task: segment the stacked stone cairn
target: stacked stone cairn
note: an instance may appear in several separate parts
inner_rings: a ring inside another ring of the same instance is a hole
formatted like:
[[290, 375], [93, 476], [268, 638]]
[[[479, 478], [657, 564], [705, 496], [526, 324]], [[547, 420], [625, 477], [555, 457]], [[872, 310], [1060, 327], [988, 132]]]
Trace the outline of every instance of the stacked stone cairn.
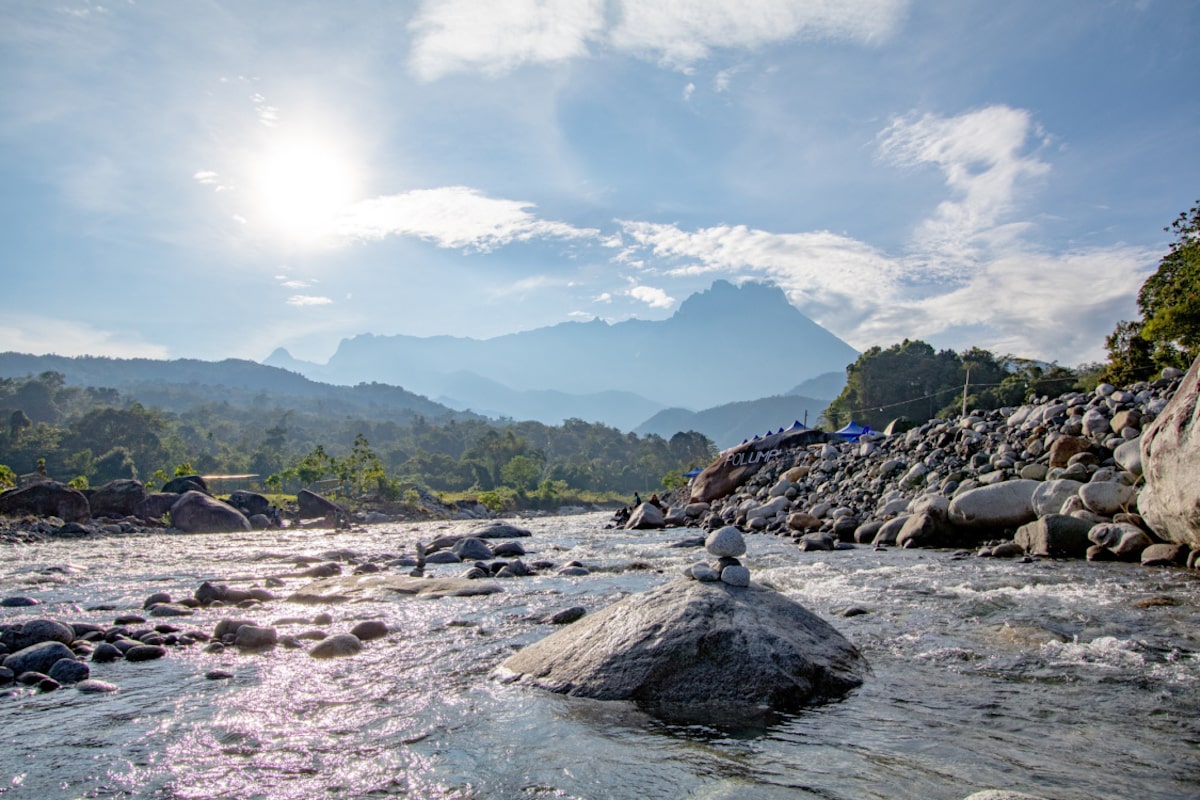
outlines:
[[731, 526], [724, 526], [710, 533], [705, 540], [706, 551], [717, 559], [715, 565], [707, 561], [697, 562], [684, 570], [684, 576], [690, 579], [708, 582], [720, 581], [732, 586], [745, 587], [750, 584], [750, 572], [740, 561], [738, 557], [745, 554], [746, 548], [744, 537], [738, 528]]
[[[732, 539], [730, 531], [760, 532], [792, 537], [801, 550], [836, 550], [862, 545], [912, 547], [971, 548], [983, 556], [1038, 556], [1136, 561], [1151, 565], [1200, 566], [1200, 544], [1175, 538], [1149, 524], [1137, 506], [1144, 489], [1142, 435], [1183, 385], [1183, 396], [1195, 389], [1181, 370], [1167, 369], [1155, 380], [1121, 388], [1102, 383], [1093, 392], [1033, 397], [1023, 406], [972, 412], [959, 418], [932, 420], [901, 434], [870, 434], [855, 443], [836, 439], [782, 452], [729, 494], [703, 502], [677, 501], [667, 515], [667, 524], [698, 526]], [[697, 580], [708, 574], [696, 564], [690, 571]], [[720, 558], [733, 557], [713, 548], [709, 537], [709, 551]]]

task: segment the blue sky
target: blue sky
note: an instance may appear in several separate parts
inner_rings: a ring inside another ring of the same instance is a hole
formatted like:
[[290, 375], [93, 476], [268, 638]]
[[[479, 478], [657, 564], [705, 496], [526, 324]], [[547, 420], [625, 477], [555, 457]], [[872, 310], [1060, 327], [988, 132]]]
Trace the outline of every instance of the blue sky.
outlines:
[[[716, 279], [775, 281], [799, 309], [859, 349], [916, 338], [959, 350], [974, 346], [1071, 365], [1103, 358], [1103, 340], [1117, 320], [1135, 316], [1134, 297], [1171, 240], [1162, 229], [1200, 197], [1199, 5], [1188, 0], [1012, 2], [713, 0], [505, 0], [501, 2], [38, 2], [0, 1], [0, 235], [3, 239], [0, 348], [35, 353], [261, 359], [279, 345], [300, 357], [324, 362], [342, 338], [361, 333], [487, 337], [573, 320], [661, 319]], [[787, 351], [748, 319], [742, 331], [714, 331]]]

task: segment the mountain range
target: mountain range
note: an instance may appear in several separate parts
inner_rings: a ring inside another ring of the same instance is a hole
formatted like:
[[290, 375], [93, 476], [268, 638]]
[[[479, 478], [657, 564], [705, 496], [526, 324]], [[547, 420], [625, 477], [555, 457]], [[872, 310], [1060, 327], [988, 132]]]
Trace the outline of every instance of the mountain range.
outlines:
[[61, 373], [69, 384], [114, 388], [145, 405], [180, 411], [211, 401], [243, 406], [277, 406], [327, 415], [404, 422], [419, 415], [434, 423], [483, 416], [496, 419], [533, 420], [556, 426], [569, 417], [607, 424], [620, 430], [670, 437], [679, 431], [696, 430], [723, 447], [797, 420], [812, 425], [845, 384], [845, 367], [858, 357], [855, 350], [796, 310], [778, 287], [759, 283], [733, 284], [718, 280], [709, 290], [690, 296], [666, 321], [572, 322], [485, 340], [445, 336], [430, 337], [362, 335], [343, 340], [326, 365], [301, 361], [279, 348], [263, 363], [234, 359], [212, 362], [189, 359], [163, 360], [0, 353], [0, 377], [18, 378], [50, 371]]
[[[361, 335], [343, 340], [325, 364], [297, 360], [283, 348], [275, 350], [263, 363], [302, 373], [311, 379], [336, 384], [378, 381], [400, 385], [449, 407], [494, 417], [538, 420], [552, 425], [572, 417], [607, 423], [623, 430], [660, 426], [651, 419], [667, 409], [691, 411], [798, 394], [797, 386], [819, 378], [820, 395], [809, 399], [823, 410], [844, 384], [844, 369], [859, 356], [853, 348], [796, 310], [777, 286], [752, 281], [738, 286], [719, 280], [707, 290], [688, 297], [671, 317], [663, 321], [572, 322], [481, 340], [454, 336]], [[793, 399], [791, 408], [804, 411]]]

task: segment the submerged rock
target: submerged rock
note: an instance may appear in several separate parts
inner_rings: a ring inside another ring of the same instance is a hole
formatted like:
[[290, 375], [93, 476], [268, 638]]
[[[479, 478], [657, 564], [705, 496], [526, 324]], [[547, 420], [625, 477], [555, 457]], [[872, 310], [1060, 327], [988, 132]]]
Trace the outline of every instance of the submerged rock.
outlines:
[[500, 679], [525, 681], [555, 692], [603, 700], [632, 700], [666, 716], [700, 717], [715, 722], [757, 716], [769, 711], [785, 711], [839, 697], [861, 684], [870, 670], [862, 654], [829, 624], [780, 593], [757, 585], [739, 589], [723, 583], [679, 580], [627, 598], [529, 646], [507, 659], [496, 672]]

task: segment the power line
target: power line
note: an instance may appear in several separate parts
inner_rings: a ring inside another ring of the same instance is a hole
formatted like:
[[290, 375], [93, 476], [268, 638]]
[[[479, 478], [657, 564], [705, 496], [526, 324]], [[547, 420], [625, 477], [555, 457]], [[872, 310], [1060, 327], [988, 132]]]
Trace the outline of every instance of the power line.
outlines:
[[[852, 409], [847, 412], [851, 415], [862, 412], [879, 411], [933, 398], [948, 392], [958, 392], [968, 388], [983, 387], [995, 387], [1005, 385], [1001, 383], [965, 383], [960, 385], [943, 388], [922, 396], [883, 405], [874, 405], [856, 409]], [[1036, 383], [1073, 382], [1077, 381], [1078, 377], [1037, 379]], [[1028, 388], [1028, 381], [1025, 387]]]

